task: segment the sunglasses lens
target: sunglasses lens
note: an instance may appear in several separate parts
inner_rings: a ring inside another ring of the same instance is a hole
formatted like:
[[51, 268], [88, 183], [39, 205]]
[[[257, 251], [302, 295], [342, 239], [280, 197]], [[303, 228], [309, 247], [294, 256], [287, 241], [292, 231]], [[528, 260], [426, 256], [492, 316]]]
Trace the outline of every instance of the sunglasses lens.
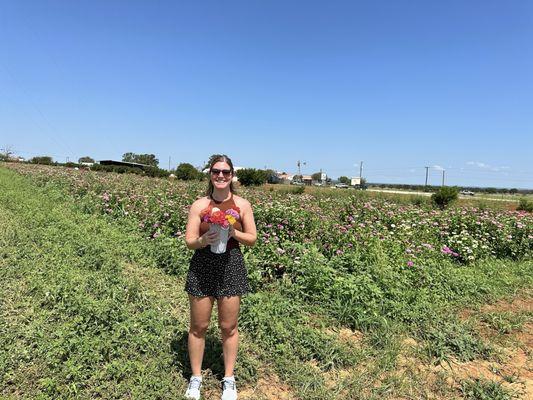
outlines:
[[211, 174], [217, 176], [222, 172], [225, 177], [229, 177], [231, 173], [231, 170], [226, 170], [212, 169], [211, 172]]

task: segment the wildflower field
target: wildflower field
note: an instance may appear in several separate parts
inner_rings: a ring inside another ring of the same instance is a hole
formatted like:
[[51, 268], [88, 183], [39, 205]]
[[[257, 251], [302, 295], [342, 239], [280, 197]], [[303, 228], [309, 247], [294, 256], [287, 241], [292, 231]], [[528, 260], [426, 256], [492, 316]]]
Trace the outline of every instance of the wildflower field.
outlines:
[[[241, 188], [238, 192], [253, 205], [258, 232], [257, 246], [243, 249], [253, 293], [243, 297], [239, 327], [241, 338], [236, 374], [241, 399], [484, 399], [528, 398], [533, 392], [532, 349], [533, 215], [527, 212], [459, 206], [440, 211], [426, 202], [411, 202], [373, 197], [363, 192], [298, 194], [285, 191]], [[187, 356], [188, 303], [183, 288], [191, 251], [185, 247], [184, 237], [188, 206], [205, 191], [205, 184], [129, 175], [20, 164], [0, 164], [0, 274], [4, 284], [1, 290], [0, 351], [1, 395], [11, 398], [180, 398], [190, 374]], [[223, 372], [215, 309], [207, 340], [204, 361], [206, 399], [219, 397], [217, 381]]]

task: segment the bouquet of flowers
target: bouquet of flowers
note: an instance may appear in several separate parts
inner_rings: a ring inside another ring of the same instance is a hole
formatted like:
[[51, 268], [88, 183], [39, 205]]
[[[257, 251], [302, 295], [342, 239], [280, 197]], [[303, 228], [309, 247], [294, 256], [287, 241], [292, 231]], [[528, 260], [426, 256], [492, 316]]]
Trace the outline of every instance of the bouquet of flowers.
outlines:
[[219, 232], [219, 239], [218, 243], [211, 244], [211, 251], [215, 253], [225, 253], [228, 239], [229, 227], [230, 225], [234, 225], [236, 221], [240, 219], [240, 209], [237, 207], [223, 211], [215, 207], [210, 206], [203, 210], [200, 215], [202, 222], [208, 222], [210, 227], [209, 230]]

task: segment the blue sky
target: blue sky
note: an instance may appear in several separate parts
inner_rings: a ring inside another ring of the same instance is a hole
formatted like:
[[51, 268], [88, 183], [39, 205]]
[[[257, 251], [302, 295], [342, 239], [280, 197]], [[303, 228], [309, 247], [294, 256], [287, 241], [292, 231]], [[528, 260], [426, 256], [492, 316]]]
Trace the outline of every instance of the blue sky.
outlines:
[[446, 169], [446, 184], [533, 188], [533, 2], [529, 1], [321, 1], [156, 1], [6, 1], [0, 7], [0, 147], [10, 146], [23, 156], [49, 154], [59, 161], [89, 155], [97, 159], [120, 159], [124, 152], [155, 153], [163, 167], [185, 161], [199, 166], [213, 153], [228, 153], [236, 165], [296, 172], [298, 159], [307, 162], [301, 172], [312, 173], [322, 169], [331, 177], [359, 175], [359, 161], [364, 160], [364, 174], [370, 182], [424, 183], [425, 166], [431, 166], [429, 183], [440, 184], [442, 169]]

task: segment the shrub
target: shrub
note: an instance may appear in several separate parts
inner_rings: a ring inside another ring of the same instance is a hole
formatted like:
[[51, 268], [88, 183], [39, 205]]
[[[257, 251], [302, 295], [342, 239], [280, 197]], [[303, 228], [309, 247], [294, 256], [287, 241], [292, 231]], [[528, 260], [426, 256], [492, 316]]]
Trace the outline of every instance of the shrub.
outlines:
[[426, 204], [427, 204], [428, 200], [426, 197], [418, 195], [419, 196], [413, 196], [410, 198], [410, 202], [414, 205], [418, 206], [422, 206]]
[[120, 166], [114, 165], [108, 165], [96, 164], [91, 167], [91, 170], [96, 171], [112, 172], [119, 173], [130, 173], [141, 174], [143, 173], [142, 169], [135, 167]]
[[338, 178], [338, 180], [341, 184], [342, 183], [349, 185], [350, 184], [350, 180], [349, 178], [345, 176], [342, 176]]
[[30, 159], [30, 163], [34, 164], [38, 164], [49, 165], [53, 164], [53, 160], [52, 157], [48, 156], [37, 156]]
[[458, 187], [453, 187], [443, 186], [436, 191], [431, 197], [433, 202], [438, 206], [443, 209], [453, 202], [457, 200], [458, 196]]
[[188, 163], [180, 163], [176, 169], [175, 173], [177, 178], [181, 180], [200, 180], [205, 176], [192, 165]]
[[522, 199], [521, 197], [519, 204], [517, 208], [517, 210], [520, 210], [529, 212], [533, 212], [533, 201], [528, 200], [527, 198], [523, 197]]
[[236, 172], [240, 183], [245, 186], [258, 186], [263, 184], [267, 182], [268, 176], [265, 171], [251, 168], [244, 168], [246, 169], [241, 169]]
[[305, 186], [297, 186], [296, 188], [292, 189], [292, 192], [290, 193], [297, 194], [303, 194], [305, 191]]
[[85, 156], [78, 159], [78, 163], [83, 163], [81, 162], [88, 163], [95, 163], [95, 160], [92, 158], [88, 156]]
[[144, 169], [145, 176], [146, 175], [152, 177], [157, 177], [162, 178], [170, 176], [170, 172], [166, 170], [158, 168], [159, 167], [149, 167]]
[[[277, 192], [280, 194], [301, 194], [305, 193], [305, 186], [295, 186], [297, 187], [293, 187], [281, 189]], [[271, 191], [273, 190], [271, 187]]]

